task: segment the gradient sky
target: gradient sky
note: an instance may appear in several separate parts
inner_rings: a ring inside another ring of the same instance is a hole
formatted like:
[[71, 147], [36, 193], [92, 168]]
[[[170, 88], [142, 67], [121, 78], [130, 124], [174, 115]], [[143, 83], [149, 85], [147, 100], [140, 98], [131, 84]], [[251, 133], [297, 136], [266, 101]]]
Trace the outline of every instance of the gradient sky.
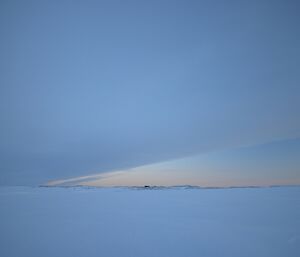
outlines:
[[218, 187], [237, 186], [247, 186], [292, 185], [300, 185], [300, 139], [293, 139], [274, 142], [260, 145], [244, 147], [201, 154], [169, 161], [142, 166], [131, 169], [110, 172], [106, 173], [63, 180], [51, 181], [46, 185], [63, 185], [108, 186], [132, 186], [155, 185], [165, 186], [182, 185], [214, 186]]
[[[23, 184], [39, 184], [49, 180], [61, 179], [132, 168], [194, 155], [199, 155], [257, 145], [275, 141], [300, 138], [300, 29], [299, 2], [290, 0], [218, 1], [111, 1], [41, 1], [1, 0], [0, 7], [0, 184], [4, 185]], [[279, 177], [283, 180], [290, 178], [288, 170], [291, 165], [293, 174], [299, 180], [300, 174], [293, 169], [299, 166], [298, 155], [294, 154], [294, 158], [288, 158], [288, 164]], [[250, 173], [245, 164], [241, 170], [235, 169], [241, 175]], [[277, 171], [273, 171], [274, 179], [277, 179]]]

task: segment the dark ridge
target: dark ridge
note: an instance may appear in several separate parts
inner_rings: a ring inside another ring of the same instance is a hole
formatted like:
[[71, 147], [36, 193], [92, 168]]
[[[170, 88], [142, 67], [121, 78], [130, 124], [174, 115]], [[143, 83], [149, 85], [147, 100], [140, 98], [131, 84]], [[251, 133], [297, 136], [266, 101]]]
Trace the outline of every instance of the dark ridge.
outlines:
[[59, 186], [59, 185], [54, 186], [48, 185], [41, 185], [38, 187], [45, 188], [58, 188], [79, 189], [99, 189], [116, 188], [121, 189], [142, 190], [176, 190], [174, 189], [181, 190], [203, 189], [247, 189], [272, 188], [293, 187], [300, 187], [300, 185], [281, 185], [259, 186], [255, 186], [251, 185], [247, 186], [235, 186], [219, 187], [207, 186], [209, 187], [198, 186], [186, 185], [164, 186], [147, 185], [141, 186], [111, 186], [107, 187], [97, 186], [88, 186], [76, 185], [72, 186], [68, 185], [63, 185]]

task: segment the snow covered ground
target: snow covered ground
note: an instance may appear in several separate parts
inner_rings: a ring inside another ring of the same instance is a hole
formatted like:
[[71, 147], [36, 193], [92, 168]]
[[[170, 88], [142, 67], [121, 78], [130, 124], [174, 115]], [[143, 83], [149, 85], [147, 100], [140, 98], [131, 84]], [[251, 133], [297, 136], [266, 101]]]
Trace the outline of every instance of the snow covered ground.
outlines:
[[300, 257], [300, 187], [256, 188], [224, 189], [189, 189], [145, 190], [113, 188], [105, 189], [61, 188], [1, 187], [0, 192], [0, 257], [88, 257], [92, 256], [103, 257], [153, 257], [157, 256], [172, 257], [180, 256], [185, 257], [227, 256], [231, 257], [258, 256], [266, 257], [271, 256]]

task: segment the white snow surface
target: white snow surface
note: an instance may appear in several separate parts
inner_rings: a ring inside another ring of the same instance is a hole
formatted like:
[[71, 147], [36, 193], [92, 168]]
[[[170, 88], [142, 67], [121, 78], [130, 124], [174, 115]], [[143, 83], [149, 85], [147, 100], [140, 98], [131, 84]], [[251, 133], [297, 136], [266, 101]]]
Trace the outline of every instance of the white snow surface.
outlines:
[[7, 257], [116, 257], [153, 257], [157, 256], [172, 257], [200, 257], [219, 256], [242, 257], [247, 256], [266, 257], [270, 256], [300, 257], [300, 187], [252, 188], [220, 189], [172, 189], [144, 190], [117, 188], [55, 188], [23, 187], [0, 187], [0, 257]]

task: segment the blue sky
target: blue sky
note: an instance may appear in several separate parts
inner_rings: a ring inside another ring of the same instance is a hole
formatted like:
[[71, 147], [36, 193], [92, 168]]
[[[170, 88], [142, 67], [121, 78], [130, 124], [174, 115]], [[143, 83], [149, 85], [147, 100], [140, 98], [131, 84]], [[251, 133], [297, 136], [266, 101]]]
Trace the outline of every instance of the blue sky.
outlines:
[[[293, 1], [109, 1], [4, 1], [0, 2], [0, 68], [0, 183], [4, 185], [13, 184], [39, 184], [49, 180], [61, 179], [126, 169], [191, 156], [284, 140], [300, 138], [300, 75], [299, 71], [300, 61], [299, 2]], [[297, 167], [299, 152], [288, 163]], [[243, 167], [240, 174], [247, 173]], [[282, 171], [283, 178], [286, 171]]]

